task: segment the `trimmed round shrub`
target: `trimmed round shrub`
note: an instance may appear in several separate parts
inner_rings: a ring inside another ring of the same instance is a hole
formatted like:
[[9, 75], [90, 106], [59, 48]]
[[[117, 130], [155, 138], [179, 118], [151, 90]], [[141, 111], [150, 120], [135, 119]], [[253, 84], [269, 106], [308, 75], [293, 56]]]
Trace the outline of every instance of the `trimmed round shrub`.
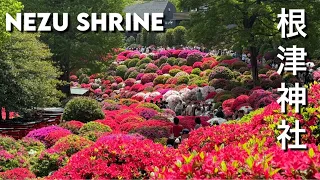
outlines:
[[79, 83], [82, 84], [88, 84], [90, 79], [89, 78], [88, 76], [83, 74], [83, 76], [82, 74], [79, 78]]
[[212, 79], [209, 83], [209, 85], [217, 89], [221, 88], [222, 89], [229, 84], [229, 81], [225, 79]]
[[92, 141], [96, 141], [103, 133], [107, 132], [111, 132], [113, 130], [108, 126], [98, 122], [89, 122], [85, 124], [84, 124], [82, 128], [80, 129], [79, 134], [79, 135], [88, 139]]
[[244, 62], [239, 60], [240, 61], [234, 62], [231, 66], [231, 68], [235, 70], [239, 69], [243, 67], [247, 67], [248, 66], [247, 63]]
[[228, 55], [223, 55], [216, 58], [218, 59], [216, 60], [220, 61], [225, 60], [229, 60], [233, 59], [233, 57]]
[[141, 83], [144, 84], [149, 83], [154, 81], [154, 80], [158, 75], [155, 73], [147, 73], [149, 74], [144, 74], [141, 78]]
[[133, 104], [139, 103], [139, 101], [131, 99], [120, 99], [120, 104], [123, 105], [129, 106]]
[[80, 128], [85, 124], [79, 121], [68, 121], [66, 122], [60, 123], [59, 126], [69, 130], [73, 133], [76, 134], [78, 134], [80, 129]]
[[93, 99], [81, 97], [78, 97], [71, 100], [66, 104], [62, 118], [64, 120], [70, 121], [71, 120], [77, 120], [85, 123], [90, 121], [99, 119], [103, 119], [105, 116], [101, 108], [101, 107], [97, 101]]
[[131, 74], [130, 72], [127, 78], [132, 78], [136, 79], [136, 78], [139, 73], [139, 72], [135, 70], [136, 71], [132, 71]]
[[130, 86], [130, 87], [135, 84], [136, 80], [137, 79], [130, 78], [128, 79], [126, 79], [125, 82], [124, 82], [126, 86]]
[[202, 59], [202, 57], [200, 53], [192, 53], [188, 55], [187, 60], [187, 64], [188, 66], [192, 66], [195, 62], [200, 62]]
[[139, 61], [139, 59], [135, 59], [137, 58], [129, 60], [127, 67], [130, 68], [131, 67], [135, 67]]
[[181, 76], [179, 77], [178, 78], [177, 84], [179, 85], [182, 84], [188, 84], [189, 80], [189, 76]]
[[241, 67], [238, 71], [243, 74], [244, 72], [249, 71], [251, 70], [247, 67]]
[[239, 86], [240, 87], [236, 87], [231, 90], [231, 93], [235, 95], [236, 97], [242, 95], [247, 95], [249, 92], [247, 89]]
[[167, 80], [171, 78], [171, 76], [167, 75], [160, 75], [156, 77], [153, 82], [154, 85], [163, 84], [165, 84]]
[[140, 65], [139, 65], [138, 69], [140, 70], [144, 70], [146, 68], [147, 64], [148, 63], [144, 63]]
[[166, 63], [167, 63], [172, 66], [174, 65], [178, 65], [178, 62], [176, 58], [175, 57], [172, 57], [168, 58]]
[[209, 81], [213, 79], [232, 79], [233, 77], [233, 75], [232, 71], [228, 68], [223, 66], [218, 66], [213, 68], [211, 73], [209, 77]]
[[187, 65], [187, 60], [183, 58], [177, 58], [178, 63], [178, 67], [179, 66]]
[[170, 131], [169, 127], [157, 126], [153, 126], [147, 127], [149, 126], [145, 126], [143, 127], [139, 127], [134, 129], [129, 132], [132, 133], [137, 133], [147, 138], [152, 140], [162, 138], [169, 137], [170, 135]]
[[148, 73], [156, 73], [159, 68], [154, 64], [153, 63], [149, 63], [146, 67], [145, 71], [143, 72]]
[[171, 69], [169, 72], [170, 75], [174, 77], [178, 72], [182, 72], [181, 71], [180, 69]]
[[200, 75], [201, 71], [199, 68], [196, 68], [192, 70], [191, 74], [193, 74]]
[[140, 66], [142, 64], [147, 64], [153, 61], [151, 60], [153, 59], [151, 59], [147, 57], [148, 58], [144, 58], [137, 63], [136, 66]]
[[123, 65], [121, 65], [117, 67], [116, 70], [116, 75], [121, 77], [124, 78], [125, 74], [128, 70], [127, 66]]
[[201, 87], [202, 85], [203, 87], [203, 85], [208, 83], [205, 79], [195, 78], [191, 79], [190, 78], [188, 85], [191, 85], [189, 86], [194, 85]]
[[160, 112], [160, 108], [155, 104], [151, 103], [141, 103], [137, 106], [139, 107], [150, 108], [155, 110], [159, 112]]

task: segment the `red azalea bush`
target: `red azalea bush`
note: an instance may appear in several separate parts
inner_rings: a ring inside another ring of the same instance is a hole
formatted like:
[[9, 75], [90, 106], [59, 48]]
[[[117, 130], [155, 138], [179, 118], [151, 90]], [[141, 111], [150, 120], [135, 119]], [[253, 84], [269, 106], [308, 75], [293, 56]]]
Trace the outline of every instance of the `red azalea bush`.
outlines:
[[156, 144], [149, 140], [140, 140], [132, 138], [129, 139], [119, 136], [116, 138], [107, 139], [98, 142], [94, 145], [72, 156], [68, 164], [54, 173], [49, 179], [59, 179], [63, 178], [76, 179], [83, 179], [100, 178], [113, 179], [122, 178], [127, 179], [150, 178], [150, 173], [154, 170], [152, 166], [164, 167], [173, 162], [172, 155], [174, 150], [169, 149], [165, 149], [162, 145]]
[[235, 99], [233, 104], [232, 104], [231, 108], [233, 111], [236, 110], [240, 109], [243, 105], [244, 106], [248, 105], [249, 97], [250, 96], [245, 95], [241, 95], [239, 96]]
[[154, 81], [154, 80], [158, 75], [155, 73], [147, 73], [149, 74], [144, 74], [141, 78], [141, 83], [144, 84], [149, 83]]
[[196, 62], [191, 66], [194, 68], [199, 68], [199, 70], [202, 66], [202, 62]]
[[144, 127], [137, 127], [131, 130], [130, 133], [137, 133], [149, 139], [153, 140], [161, 138], [168, 137], [170, 136], [170, 127], [156, 126], [148, 126]]
[[63, 130], [59, 130], [51, 132], [45, 137], [45, 144], [48, 146], [46, 147], [51, 147], [53, 145], [60, 139], [71, 134], [72, 134], [69, 130], [65, 130], [65, 129]]
[[229, 100], [225, 100], [222, 104], [222, 107], [223, 109], [230, 108], [232, 107], [234, 102], [236, 99], [227, 99]]
[[29, 169], [25, 168], [13, 168], [15, 169], [8, 170], [4, 172], [0, 172], [0, 179], [29, 179], [36, 178], [35, 174], [32, 173]]
[[136, 81], [135, 79], [131, 78], [127, 79], [126, 78], [125, 82], [124, 82], [126, 86], [130, 86], [130, 87], [134, 85]]
[[83, 126], [84, 122], [83, 124], [82, 122], [73, 120], [74, 121], [69, 121], [59, 124], [59, 126], [64, 128], [70, 130], [72, 133], [77, 134], [79, 133], [79, 129]]

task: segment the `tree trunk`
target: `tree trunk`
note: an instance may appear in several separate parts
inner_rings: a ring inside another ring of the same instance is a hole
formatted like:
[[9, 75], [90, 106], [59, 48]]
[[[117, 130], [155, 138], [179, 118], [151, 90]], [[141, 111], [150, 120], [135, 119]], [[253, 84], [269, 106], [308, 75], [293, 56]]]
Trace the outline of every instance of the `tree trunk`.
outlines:
[[251, 54], [250, 61], [252, 68], [252, 76], [254, 83], [254, 85], [257, 85], [258, 83], [258, 73], [257, 58], [257, 48], [252, 46], [251, 45], [250, 50]]

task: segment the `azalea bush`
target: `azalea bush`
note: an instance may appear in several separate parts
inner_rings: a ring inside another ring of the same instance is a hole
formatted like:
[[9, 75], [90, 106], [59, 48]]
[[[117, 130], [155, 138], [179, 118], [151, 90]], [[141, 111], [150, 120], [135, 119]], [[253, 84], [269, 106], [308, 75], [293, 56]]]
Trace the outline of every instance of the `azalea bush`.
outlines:
[[90, 140], [94, 141], [104, 133], [106, 132], [110, 132], [113, 130], [108, 126], [98, 122], [89, 122], [85, 124], [84, 124], [82, 128], [80, 129], [79, 134], [81, 136], [88, 138]]
[[29, 169], [25, 168], [13, 168], [15, 169], [8, 170], [4, 172], [0, 172], [0, 179], [31, 179], [36, 178], [35, 174], [32, 173]]
[[231, 79], [233, 78], [233, 74], [231, 70], [229, 68], [222, 66], [218, 66], [213, 68], [211, 73], [209, 77], [209, 80], [216, 79], [214, 78], [219, 79]]
[[83, 123], [79, 121], [69, 121], [61, 123], [60, 122], [59, 126], [69, 130], [73, 133], [76, 134], [78, 134], [80, 129], [83, 125], [85, 123]]
[[[80, 179], [103, 178], [112, 179], [123, 178], [127, 179], [150, 178], [150, 174], [153, 170], [153, 166], [156, 165], [162, 167], [172, 163], [171, 155], [175, 153], [170, 149], [165, 149], [162, 145], [156, 144], [149, 140], [139, 140], [130, 138], [130, 139], [125, 138], [120, 135], [115, 138], [108, 138], [100, 141], [91, 147], [87, 148], [73, 156], [71, 158], [68, 164], [54, 173], [50, 178], [55, 179], [67, 178], [72, 179]], [[102, 167], [103, 171], [100, 170]]]

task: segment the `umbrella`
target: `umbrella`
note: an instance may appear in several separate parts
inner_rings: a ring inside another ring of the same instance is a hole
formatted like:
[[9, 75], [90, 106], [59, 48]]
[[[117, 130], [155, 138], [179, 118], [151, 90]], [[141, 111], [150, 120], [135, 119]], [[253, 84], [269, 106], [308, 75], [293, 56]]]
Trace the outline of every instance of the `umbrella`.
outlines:
[[253, 110], [253, 108], [249, 106], [244, 106], [242, 107], [238, 110], [243, 110], [246, 114]]
[[316, 65], [312, 62], [307, 62], [306, 65], [308, 67], [312, 68]]
[[227, 122], [227, 120], [222, 118], [216, 117], [213, 118], [207, 121], [209, 124], [213, 125], [214, 122], [218, 122], [219, 124], [219, 125], [223, 123]]

